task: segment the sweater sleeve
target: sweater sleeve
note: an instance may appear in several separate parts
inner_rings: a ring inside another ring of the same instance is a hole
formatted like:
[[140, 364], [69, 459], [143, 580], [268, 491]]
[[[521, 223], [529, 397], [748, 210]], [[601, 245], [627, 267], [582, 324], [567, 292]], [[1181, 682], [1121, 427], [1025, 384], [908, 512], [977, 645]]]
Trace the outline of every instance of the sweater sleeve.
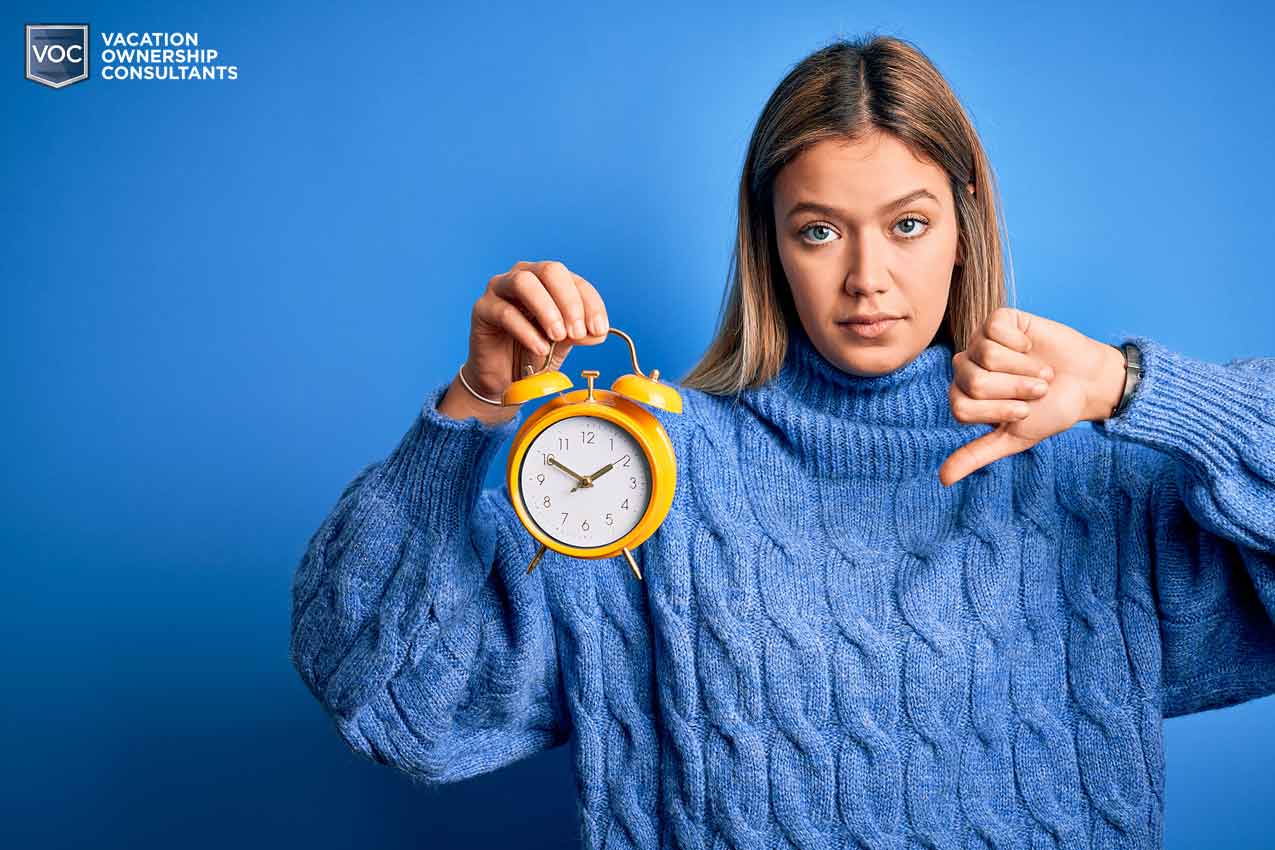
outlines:
[[552, 622], [545, 602], [542, 569], [526, 574], [535, 543], [512, 511], [507, 488], [481, 489], [494, 453], [517, 430], [522, 411], [506, 424], [488, 425], [475, 418], [453, 419], [436, 409], [450, 382], [432, 390], [407, 432], [386, 459], [366, 466], [344, 489], [332, 510], [311, 538], [293, 578], [291, 660], [348, 745], [364, 756], [427, 783], [450, 782], [485, 773], [564, 742], [569, 734]]
[[1115, 438], [1114, 472], [1117, 489], [1130, 497], [1118, 522], [1134, 530], [1125, 543], [1139, 549], [1137, 560], [1150, 566], [1150, 588], [1160, 625], [1162, 710], [1165, 717], [1224, 707], [1275, 692], [1275, 357], [1249, 357], [1218, 364], [1181, 355], [1147, 337], [1130, 336], [1142, 353], [1143, 374], [1123, 413], [1093, 424], [1097, 432]]

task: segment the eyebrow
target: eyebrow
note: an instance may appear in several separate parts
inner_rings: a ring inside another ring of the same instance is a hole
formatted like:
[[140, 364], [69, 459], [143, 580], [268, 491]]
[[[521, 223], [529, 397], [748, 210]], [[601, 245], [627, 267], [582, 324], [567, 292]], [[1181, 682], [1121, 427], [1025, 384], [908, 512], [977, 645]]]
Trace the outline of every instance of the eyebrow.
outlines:
[[[801, 212], [812, 212], [827, 215], [848, 218], [844, 211], [834, 207], [811, 201], [801, 201], [793, 206], [788, 213], [789, 218]], [[926, 189], [921, 188], [885, 204], [878, 210], [880, 214], [919, 198], [926, 197], [936, 202], [938, 198]]]

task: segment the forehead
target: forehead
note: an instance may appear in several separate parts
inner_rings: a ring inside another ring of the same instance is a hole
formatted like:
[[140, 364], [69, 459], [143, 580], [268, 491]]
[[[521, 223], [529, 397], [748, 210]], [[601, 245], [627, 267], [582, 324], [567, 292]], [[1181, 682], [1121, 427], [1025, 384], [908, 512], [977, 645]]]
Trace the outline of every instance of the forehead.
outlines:
[[906, 145], [890, 133], [876, 132], [857, 140], [827, 139], [815, 143], [783, 167], [775, 179], [774, 192], [777, 203], [787, 206], [802, 200], [815, 200], [854, 208], [861, 207], [865, 213], [876, 210], [877, 205], [914, 189], [927, 188], [940, 198], [945, 198], [947, 181], [945, 172], [931, 161], [919, 157]]

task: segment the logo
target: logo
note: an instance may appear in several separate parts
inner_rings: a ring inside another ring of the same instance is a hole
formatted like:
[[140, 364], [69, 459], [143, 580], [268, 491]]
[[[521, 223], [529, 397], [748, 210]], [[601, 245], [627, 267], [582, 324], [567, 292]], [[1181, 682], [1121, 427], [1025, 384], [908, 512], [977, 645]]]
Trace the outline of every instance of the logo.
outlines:
[[25, 26], [26, 64], [26, 78], [51, 88], [61, 88], [89, 78], [89, 24], [29, 25]]

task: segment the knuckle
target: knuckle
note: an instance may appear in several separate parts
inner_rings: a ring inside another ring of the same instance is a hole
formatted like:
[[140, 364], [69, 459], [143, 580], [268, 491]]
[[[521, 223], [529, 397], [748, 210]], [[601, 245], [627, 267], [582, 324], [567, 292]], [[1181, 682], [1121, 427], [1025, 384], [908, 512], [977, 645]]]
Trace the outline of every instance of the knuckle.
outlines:
[[969, 376], [967, 380], [967, 390], [971, 396], [979, 398], [986, 397], [988, 389], [988, 373], [980, 371]]
[[990, 325], [991, 329], [994, 330], [996, 335], [1003, 338], [1016, 328], [1016, 322], [1012, 313], [1007, 312], [1007, 308], [999, 308], [993, 316]]
[[515, 289], [521, 293], [529, 292], [533, 286], [539, 286], [540, 283], [538, 278], [531, 270], [523, 268], [516, 271], [512, 274], [512, 281]]

